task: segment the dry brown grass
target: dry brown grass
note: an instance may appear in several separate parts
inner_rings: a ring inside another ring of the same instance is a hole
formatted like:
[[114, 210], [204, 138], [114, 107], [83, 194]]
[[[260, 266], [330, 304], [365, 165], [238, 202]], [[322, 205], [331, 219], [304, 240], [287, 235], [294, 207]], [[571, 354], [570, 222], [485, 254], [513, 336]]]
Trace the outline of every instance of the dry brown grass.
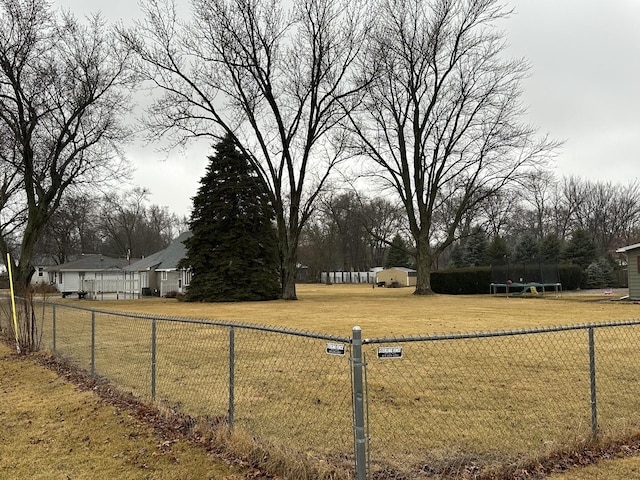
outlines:
[[[424, 462], [440, 463], [500, 459], [528, 461], [587, 441], [590, 434], [588, 388], [588, 353], [584, 331], [546, 339], [542, 336], [509, 337], [493, 342], [470, 340], [452, 344], [406, 345], [407, 358], [395, 363], [369, 363], [368, 371], [373, 459], [398, 467], [418, 468]], [[640, 318], [640, 305], [613, 300], [602, 292], [522, 297], [460, 296], [415, 297], [410, 289], [373, 289], [369, 286], [300, 285], [298, 302], [274, 302], [195, 304], [155, 298], [130, 301], [63, 302], [70, 305], [174, 317], [245, 322], [349, 337], [353, 325], [361, 325], [364, 337], [403, 337], [427, 334], [514, 330], [635, 319]], [[257, 331], [254, 337], [248, 334], [237, 344], [239, 360], [236, 397], [238, 425], [262, 437], [280, 439], [285, 447], [305, 442], [314, 455], [334, 455], [349, 450], [350, 412], [348, 386], [348, 360], [340, 359], [330, 367], [321, 345], [308, 345], [302, 364], [295, 344], [277, 346], [264, 340], [269, 336]], [[224, 358], [227, 330], [166, 324], [158, 329], [163, 373], [158, 385], [161, 400], [169, 404], [177, 402], [187, 411], [202, 414], [217, 409], [224, 416], [226, 364]], [[601, 405], [607, 435], [625, 434], [638, 428], [636, 383], [640, 375], [640, 364], [625, 362], [630, 354], [628, 332], [622, 331], [599, 341], [598, 353], [605, 358], [609, 349], [615, 356], [609, 365], [598, 364], [603, 377], [614, 377], [618, 383], [599, 383], [604, 400]], [[137, 333], [140, 323], [126, 323], [116, 317], [108, 321], [100, 318], [97, 360], [100, 371], [144, 397], [148, 380], [131, 372], [144, 371], [149, 362], [148, 327]], [[86, 318], [65, 318], [69, 337], [63, 341], [85, 367], [88, 361]], [[297, 422], [301, 414], [310, 416], [320, 429], [301, 429]], [[85, 346], [73, 342], [81, 334]], [[428, 370], [414, 370], [419, 365], [428, 366]]]
[[184, 441], [164, 441], [151, 426], [144, 423], [127, 410], [104, 404], [90, 392], [79, 390], [51, 371], [37, 365], [28, 358], [19, 358], [11, 354], [7, 346], [0, 342], [0, 479], [83, 479], [90, 480], [100, 478], [125, 479], [238, 479], [246, 477], [217, 458], [212, 457], [204, 450]]
[[620, 294], [613, 297], [597, 291], [540, 296], [512, 297], [482, 295], [468, 296], [435, 295], [426, 297], [414, 296], [412, 288], [389, 289], [360, 285], [298, 285], [298, 301], [285, 301], [230, 303], [193, 303], [179, 302], [175, 299], [145, 298], [139, 300], [97, 301], [87, 302], [70, 299], [64, 300], [71, 304], [101, 309], [190, 318], [227, 320], [297, 329], [349, 337], [353, 325], [361, 325], [364, 337], [395, 336], [408, 336], [424, 334], [508, 330], [640, 318], [640, 305], [614, 301]]

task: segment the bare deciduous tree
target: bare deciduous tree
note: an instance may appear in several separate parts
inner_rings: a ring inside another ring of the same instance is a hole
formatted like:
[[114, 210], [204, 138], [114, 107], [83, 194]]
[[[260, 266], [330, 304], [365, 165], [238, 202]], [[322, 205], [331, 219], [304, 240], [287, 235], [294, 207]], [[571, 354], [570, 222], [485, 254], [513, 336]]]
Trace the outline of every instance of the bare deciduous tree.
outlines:
[[104, 244], [102, 248], [103, 253], [113, 256], [129, 258], [147, 256], [167, 247], [178, 234], [181, 223], [177, 216], [169, 212], [167, 207], [160, 207], [156, 205], [148, 205], [149, 191], [143, 188], [136, 187], [128, 191], [115, 193], [108, 195], [103, 199], [101, 220], [96, 227], [101, 230]]
[[155, 136], [173, 135], [174, 141], [179, 143], [204, 136], [214, 140], [230, 135], [239, 149], [248, 156], [264, 182], [275, 210], [282, 267], [283, 299], [296, 299], [295, 285], [298, 243], [303, 226], [311, 214], [316, 197], [321, 193], [334, 166], [344, 158], [344, 139], [340, 131], [334, 128], [344, 117], [343, 105], [358, 87], [349, 73], [363, 41], [362, 4], [345, 0], [301, 0], [287, 12], [278, 0], [192, 0], [193, 18], [189, 24], [180, 22], [173, 1], [146, 0], [143, 5], [147, 19], [134, 30], [121, 32], [126, 43], [137, 51], [143, 61], [142, 68], [151, 82], [165, 93], [150, 109], [149, 124]]
[[[519, 101], [521, 80], [527, 73], [527, 64], [521, 60], [505, 60], [505, 43], [495, 24], [508, 14], [496, 0], [381, 0], [376, 2], [376, 32], [362, 71], [377, 73], [376, 80], [368, 88], [364, 108], [351, 115], [353, 131], [359, 140], [360, 152], [373, 160], [378, 168], [377, 174], [400, 196], [405, 209], [416, 249], [417, 281], [416, 294], [431, 294], [430, 271], [439, 254], [454, 241], [461, 221], [487, 198], [509, 185], [530, 167], [542, 165], [542, 159], [555, 145], [547, 140], [534, 138], [535, 130], [521, 121], [524, 110]], [[450, 212], [438, 221], [438, 212]]]
[[638, 217], [640, 213], [640, 186], [636, 181], [626, 185], [614, 184], [610, 182], [597, 182], [581, 179], [574, 176], [565, 180], [562, 192], [564, 202], [567, 206], [574, 229], [579, 229], [589, 232], [595, 241], [599, 254], [606, 255], [609, 250], [626, 244], [631, 237], [631, 233], [638, 227]]
[[[0, 0], [0, 130], [2, 137], [0, 144], [0, 250], [5, 258], [7, 251], [13, 253], [16, 286], [26, 288], [33, 272], [32, 259], [33, 249], [48, 221], [60, 206], [63, 195], [72, 185], [98, 183], [116, 179], [126, 172], [126, 165], [118, 154], [117, 146], [127, 135], [120, 121], [130, 105], [127, 93], [132, 81], [128, 52], [113, 41], [100, 17], [91, 17], [86, 24], [81, 24], [69, 14], [56, 15], [45, 0]], [[21, 239], [12, 246], [11, 239]]]

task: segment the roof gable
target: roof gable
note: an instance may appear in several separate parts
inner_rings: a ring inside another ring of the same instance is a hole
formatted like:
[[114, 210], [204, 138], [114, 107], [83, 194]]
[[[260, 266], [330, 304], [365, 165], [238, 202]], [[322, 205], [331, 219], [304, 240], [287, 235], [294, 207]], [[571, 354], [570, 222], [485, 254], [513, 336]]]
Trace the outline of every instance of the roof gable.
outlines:
[[637, 243], [635, 244], [623, 247], [620, 248], [615, 251], [618, 253], [624, 253], [633, 250], [640, 249], [640, 243]]
[[408, 273], [412, 273], [417, 271], [415, 270], [410, 268], [404, 267], [391, 267], [384, 270], [393, 270], [400, 271]]
[[145, 271], [150, 269], [163, 270], [176, 270], [178, 264], [187, 254], [186, 248], [183, 242], [192, 236], [192, 233], [188, 231], [181, 234], [165, 249], [157, 252], [126, 267], [125, 270], [130, 271]]
[[97, 254], [85, 254], [76, 260], [62, 264], [44, 268], [48, 271], [94, 271], [117, 270], [121, 270], [128, 264], [128, 260], [121, 258], [112, 258]]

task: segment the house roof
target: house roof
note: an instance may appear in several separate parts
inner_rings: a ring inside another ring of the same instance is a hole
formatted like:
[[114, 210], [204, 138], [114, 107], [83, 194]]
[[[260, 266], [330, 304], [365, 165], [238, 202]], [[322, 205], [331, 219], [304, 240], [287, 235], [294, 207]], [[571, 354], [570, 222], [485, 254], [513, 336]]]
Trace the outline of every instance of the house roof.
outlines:
[[154, 253], [144, 258], [125, 267], [125, 271], [146, 271], [151, 269], [160, 270], [176, 270], [179, 262], [187, 256], [186, 248], [183, 242], [192, 236], [192, 232], [184, 232], [177, 237], [168, 247], [163, 250]]
[[62, 264], [53, 266], [45, 267], [45, 271], [92, 271], [121, 270], [128, 264], [128, 260], [123, 258], [117, 258], [117, 259], [98, 254], [85, 254], [76, 260]]
[[391, 267], [386, 269], [387, 270], [394, 270], [410, 273], [416, 272], [416, 270], [410, 268], [404, 267]]
[[631, 250], [640, 249], [640, 243], [637, 243], [635, 244], [623, 247], [620, 248], [615, 251], [618, 253], [624, 253]]

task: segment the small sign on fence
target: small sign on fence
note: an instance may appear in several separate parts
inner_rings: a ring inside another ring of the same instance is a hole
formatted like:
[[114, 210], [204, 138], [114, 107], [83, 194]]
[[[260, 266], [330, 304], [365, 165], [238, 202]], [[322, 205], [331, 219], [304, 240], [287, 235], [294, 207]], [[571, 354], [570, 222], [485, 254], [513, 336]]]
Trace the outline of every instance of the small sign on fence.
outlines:
[[402, 347], [378, 347], [377, 352], [377, 357], [381, 359], [388, 358], [401, 358], [403, 354]]
[[326, 353], [332, 355], [344, 355], [345, 353], [345, 346], [344, 344], [334, 343], [327, 343], [326, 346]]

